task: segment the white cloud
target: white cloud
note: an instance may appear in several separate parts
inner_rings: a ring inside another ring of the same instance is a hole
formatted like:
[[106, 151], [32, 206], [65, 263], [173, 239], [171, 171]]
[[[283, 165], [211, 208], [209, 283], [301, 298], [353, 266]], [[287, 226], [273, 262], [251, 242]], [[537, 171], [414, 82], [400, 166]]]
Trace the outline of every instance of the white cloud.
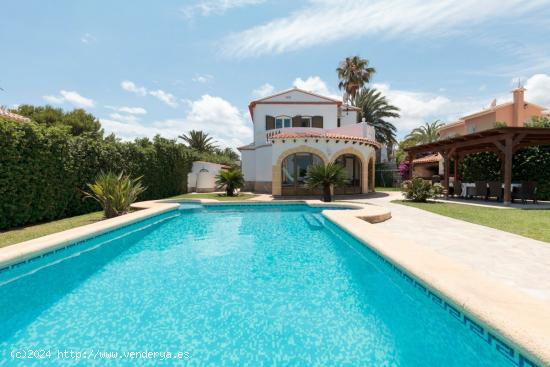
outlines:
[[177, 98], [172, 94], [167, 92], [160, 89], [156, 90], [149, 90], [142, 86], [137, 86], [133, 81], [126, 80], [120, 83], [123, 90], [134, 93], [140, 96], [144, 96], [149, 95], [153, 96], [169, 106], [174, 108], [178, 107]]
[[536, 74], [531, 77], [526, 81], [525, 86], [526, 90], [525, 95], [525, 99], [530, 102], [541, 105], [546, 108], [550, 110], [550, 75], [542, 74]]
[[305, 80], [298, 78], [294, 79], [293, 85], [297, 88], [301, 89], [318, 94], [338, 99], [342, 97], [329, 90], [326, 83], [318, 76], [310, 76]]
[[129, 114], [125, 114], [125, 115], [117, 113], [113, 113], [109, 115], [110, 118], [114, 120], [126, 123], [138, 123], [140, 120], [137, 116]]
[[212, 81], [214, 77], [212, 75], [208, 74], [196, 74], [195, 77], [192, 78], [192, 81], [200, 83], [207, 83]]
[[196, 15], [208, 16], [213, 14], [220, 15], [233, 8], [238, 8], [253, 5], [257, 5], [262, 3], [267, 0], [200, 0], [193, 4], [185, 6], [181, 8], [181, 12], [185, 18], [189, 19], [194, 17]]
[[43, 96], [43, 99], [47, 101], [48, 103], [57, 104], [69, 103], [77, 107], [86, 107], [91, 108], [95, 106], [95, 101], [91, 99], [84, 97], [75, 91], [71, 91], [61, 90], [57, 96], [49, 95]]
[[88, 33], [85, 34], [80, 38], [81, 42], [87, 44], [91, 43], [95, 43], [97, 40], [92, 34]]
[[178, 106], [177, 99], [175, 96], [169, 93], [159, 89], [159, 90], [150, 91], [149, 94], [155, 97], [164, 103], [174, 108]]
[[137, 115], [140, 115], [147, 114], [147, 110], [145, 108], [141, 107], [137, 107], [119, 106], [111, 106], [107, 105], [104, 107], [115, 111], [120, 112]]
[[65, 100], [64, 99], [63, 97], [51, 95], [46, 95], [42, 98], [47, 102], [53, 104], [63, 104]]
[[151, 137], [157, 134], [170, 138], [174, 138], [190, 130], [202, 130], [210, 134], [221, 146], [236, 147], [250, 142], [252, 138], [252, 131], [251, 124], [245, 113], [240, 112], [237, 108], [222, 98], [208, 95], [203, 95], [200, 99], [189, 102], [189, 111], [183, 119], [169, 119], [146, 124], [135, 118], [122, 117], [111, 114], [108, 119], [101, 119], [102, 125], [107, 132], [112, 132], [123, 139], [132, 139], [138, 137]]
[[270, 95], [274, 93], [274, 86], [268, 83], [265, 83], [258, 88], [252, 91], [252, 94], [254, 98], [262, 98]]
[[517, 18], [548, 6], [549, 0], [526, 1], [514, 0], [488, 0], [484, 1], [472, 0], [449, 1], [429, 0], [375, 0], [367, 2], [360, 0], [351, 0], [344, 2], [337, 0], [310, 0], [308, 5], [286, 17], [273, 20], [226, 37], [223, 42], [224, 53], [229, 56], [243, 57], [256, 56], [267, 54], [276, 54], [347, 39], [373, 35], [392, 38], [400, 35], [408, 37], [443, 36], [469, 29], [479, 24]]
[[145, 87], [138, 87], [135, 83], [131, 81], [126, 80], [120, 83], [123, 90], [134, 93], [140, 96], [144, 96], [148, 93]]

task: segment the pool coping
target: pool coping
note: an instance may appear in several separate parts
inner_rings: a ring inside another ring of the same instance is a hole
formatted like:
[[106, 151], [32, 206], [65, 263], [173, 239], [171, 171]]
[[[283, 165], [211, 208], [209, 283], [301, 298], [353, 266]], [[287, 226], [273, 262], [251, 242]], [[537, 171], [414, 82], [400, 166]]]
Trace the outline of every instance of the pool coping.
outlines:
[[401, 239], [374, 224], [391, 218], [391, 212], [386, 208], [374, 205], [343, 202], [326, 203], [318, 200], [243, 201], [232, 201], [222, 202], [211, 199], [167, 199], [136, 203], [131, 206], [139, 210], [122, 216], [71, 229], [0, 248], [0, 268], [23, 261], [68, 245], [72, 243], [94, 237], [166, 212], [177, 210], [182, 202], [193, 202], [205, 205], [271, 205], [304, 204], [315, 207], [346, 207], [355, 209], [348, 211], [326, 209], [322, 211], [323, 216], [351, 235], [373, 251], [418, 279], [492, 330], [513, 344], [521, 352], [540, 365], [550, 365], [550, 311], [545, 304], [529, 296], [520, 294], [512, 289], [452, 260], [410, 240]]
[[383, 258], [388, 260], [405, 272], [409, 273], [446, 299], [480, 322], [495, 333], [513, 344], [516, 349], [534, 362], [542, 366], [546, 365], [550, 366], [550, 310], [546, 304], [525, 294], [521, 294], [507, 286], [489, 278], [476, 270], [459, 263], [411, 240], [405, 240], [394, 235], [389, 231], [357, 218], [350, 212], [324, 210], [323, 215]]

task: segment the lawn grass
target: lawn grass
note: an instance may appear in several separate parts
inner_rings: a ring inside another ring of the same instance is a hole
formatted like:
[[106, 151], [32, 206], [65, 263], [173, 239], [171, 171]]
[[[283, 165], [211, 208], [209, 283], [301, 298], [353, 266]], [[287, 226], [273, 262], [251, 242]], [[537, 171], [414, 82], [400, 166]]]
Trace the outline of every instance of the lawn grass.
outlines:
[[172, 197], [169, 199], [213, 199], [221, 201], [238, 201], [247, 200], [254, 197], [258, 195], [250, 194], [240, 194], [237, 196], [229, 197], [224, 194], [216, 193], [187, 193], [189, 194], [184, 194]]
[[93, 223], [103, 219], [103, 212], [94, 212], [88, 214], [67, 218], [46, 223], [9, 230], [4, 232], [0, 232], [0, 248], [21, 242], [29, 240], [50, 234]]
[[375, 190], [377, 192], [394, 192], [401, 191], [401, 189], [400, 188], [392, 187], [376, 187]]
[[482, 225], [523, 236], [542, 241], [550, 242], [550, 210], [504, 209], [490, 208], [460, 204], [438, 203], [433, 202], [421, 203], [399, 200], [394, 200], [392, 202], [425, 210], [434, 213], [468, 222]]

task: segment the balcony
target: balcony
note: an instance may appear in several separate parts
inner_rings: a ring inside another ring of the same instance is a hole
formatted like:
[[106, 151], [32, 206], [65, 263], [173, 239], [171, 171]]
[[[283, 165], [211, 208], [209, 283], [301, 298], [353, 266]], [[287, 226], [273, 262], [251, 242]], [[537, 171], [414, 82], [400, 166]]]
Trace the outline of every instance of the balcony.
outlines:
[[308, 134], [322, 136], [326, 134], [331, 134], [366, 138], [375, 142], [375, 135], [374, 128], [366, 123], [358, 123], [354, 124], [332, 129], [304, 127], [283, 128], [268, 130], [265, 135], [257, 136], [257, 141], [262, 141], [262, 143], [269, 143], [273, 136], [281, 134], [286, 134], [290, 135], [295, 134]]

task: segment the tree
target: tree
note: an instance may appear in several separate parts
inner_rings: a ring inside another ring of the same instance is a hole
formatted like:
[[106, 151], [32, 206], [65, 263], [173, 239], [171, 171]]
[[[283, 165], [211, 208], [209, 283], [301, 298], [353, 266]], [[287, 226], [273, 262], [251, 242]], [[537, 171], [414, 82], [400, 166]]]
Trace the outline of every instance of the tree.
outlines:
[[202, 131], [190, 130], [188, 135], [184, 134], [177, 136], [186, 142], [186, 146], [201, 153], [208, 152], [213, 152], [216, 148], [213, 138], [206, 133]]
[[71, 134], [77, 136], [86, 133], [103, 136], [103, 131], [100, 122], [91, 114], [82, 109], [74, 109], [73, 111], [67, 112], [60, 108], [56, 108], [49, 106], [42, 106], [22, 105], [13, 111], [23, 116], [27, 117], [36, 122], [48, 126], [69, 126]]
[[226, 157], [228, 159], [235, 162], [239, 160], [240, 158], [239, 154], [232, 149], [232, 148], [227, 147], [223, 149], [215, 149], [215, 153], [220, 156]]
[[396, 142], [396, 127], [386, 119], [393, 118], [399, 118], [400, 116], [398, 108], [390, 104], [389, 102], [380, 92], [373, 88], [362, 88], [356, 96], [354, 100], [354, 105], [362, 109], [358, 116], [360, 122], [363, 117], [367, 122], [367, 123], [375, 128], [376, 139], [378, 142], [386, 144], [390, 149]]
[[338, 86], [340, 90], [344, 89], [344, 102], [353, 102], [357, 93], [365, 84], [369, 83], [372, 76], [375, 72], [374, 68], [369, 66], [369, 61], [358, 56], [351, 57], [348, 57], [340, 62], [339, 66], [336, 70], [340, 81]]
[[331, 187], [335, 186], [337, 187], [343, 185], [345, 181], [345, 172], [343, 166], [334, 162], [332, 162], [325, 165], [321, 164], [310, 166], [305, 179], [306, 187], [310, 189], [321, 188], [323, 192], [323, 201], [328, 202], [332, 201]]
[[438, 129], [445, 124], [439, 120], [436, 120], [430, 123], [427, 122], [423, 125], [414, 129], [406, 136], [405, 135], [405, 140], [409, 140], [415, 144], [413, 145], [433, 143], [439, 139], [439, 134]]
[[225, 171], [221, 171], [216, 177], [216, 184], [218, 188], [225, 188], [227, 196], [234, 196], [235, 190], [239, 188], [243, 187], [245, 182], [244, 177], [241, 171], [236, 169]]

